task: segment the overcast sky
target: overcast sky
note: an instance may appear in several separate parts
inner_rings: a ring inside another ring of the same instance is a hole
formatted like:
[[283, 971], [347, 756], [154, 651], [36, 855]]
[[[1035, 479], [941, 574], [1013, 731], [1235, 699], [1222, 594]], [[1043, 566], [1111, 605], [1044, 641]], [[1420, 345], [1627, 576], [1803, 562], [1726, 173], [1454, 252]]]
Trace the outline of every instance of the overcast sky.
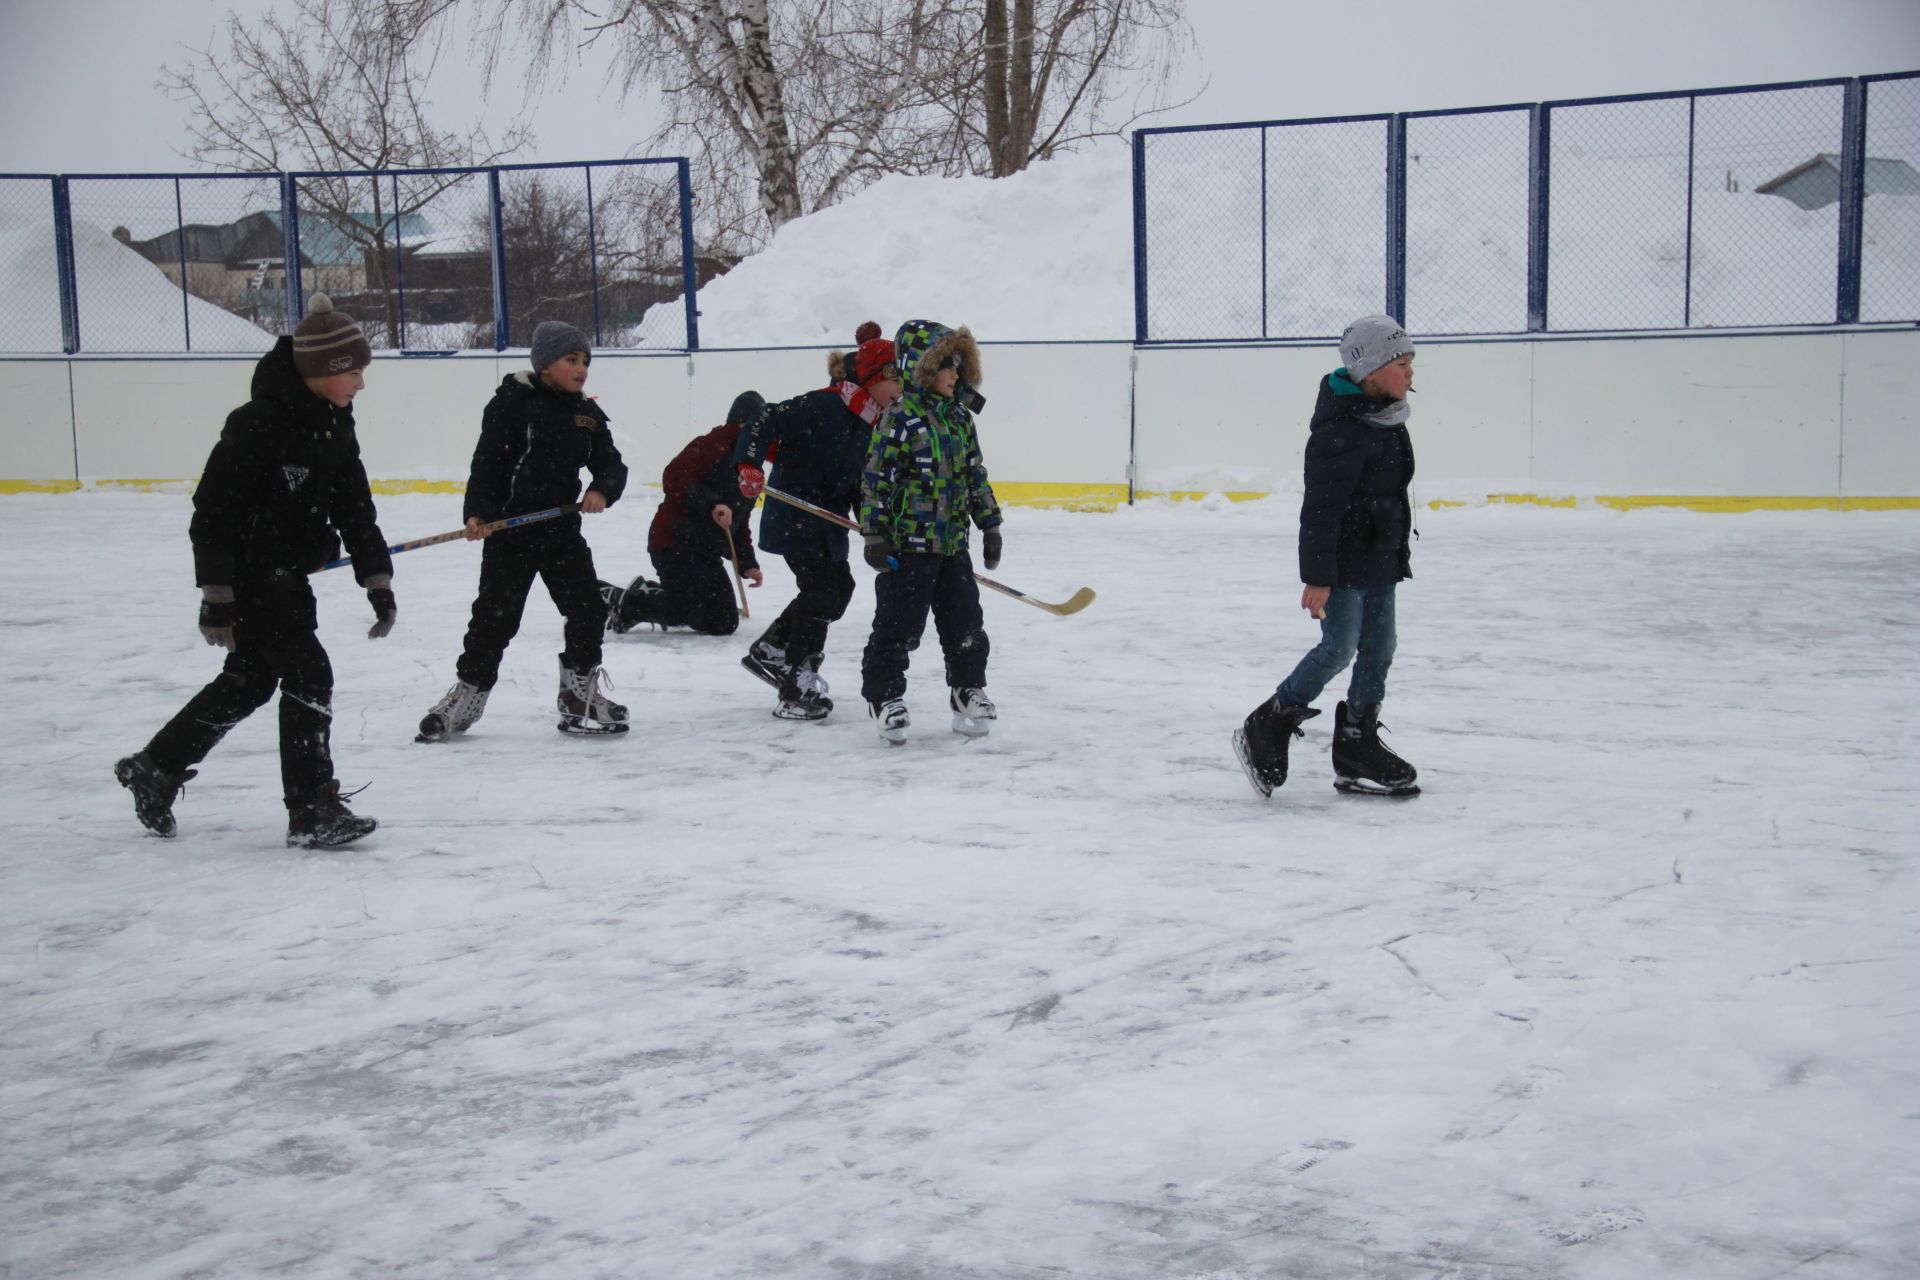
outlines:
[[[1207, 82], [1196, 101], [1154, 123], [1192, 123], [1425, 109], [1920, 69], [1920, 0], [1381, 0], [1368, 4], [1266, 0], [1187, 0], [1198, 48], [1186, 75], [1191, 90]], [[153, 87], [162, 63], [183, 60], [183, 44], [206, 44], [230, 8], [257, 13], [268, 0], [0, 0], [0, 100], [13, 123], [0, 143], [0, 172], [150, 172], [185, 168], [185, 110]], [[457, 60], [433, 84], [435, 118], [450, 126], [477, 115], [495, 129], [523, 110], [532, 121], [536, 141], [528, 162], [612, 158], [629, 154], [651, 127], [646, 103], [624, 103], [601, 87], [602, 59], [589, 51], [567, 83], [526, 106], [515, 88], [497, 89], [483, 104], [474, 75]]]

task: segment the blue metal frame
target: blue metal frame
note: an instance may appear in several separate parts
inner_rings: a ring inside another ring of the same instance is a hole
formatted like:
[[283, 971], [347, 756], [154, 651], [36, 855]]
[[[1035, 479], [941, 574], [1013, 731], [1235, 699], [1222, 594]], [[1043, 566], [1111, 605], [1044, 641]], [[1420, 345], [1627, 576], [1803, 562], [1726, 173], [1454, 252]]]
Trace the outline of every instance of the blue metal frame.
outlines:
[[499, 171], [488, 172], [489, 208], [493, 300], [495, 318], [495, 351], [505, 350], [510, 340], [510, 323], [508, 305], [508, 286], [503, 228], [501, 188]]
[[692, 234], [692, 196], [689, 161], [683, 157], [676, 161], [679, 187], [682, 240], [683, 274], [683, 290], [685, 321], [684, 340], [688, 351], [699, 350], [697, 293], [697, 275]]
[[281, 210], [286, 278], [285, 299], [287, 333], [292, 333], [304, 316], [304, 272], [299, 248], [298, 209], [298, 189], [296, 176], [290, 172], [281, 177]]
[[176, 211], [176, 244], [181, 275], [180, 282], [184, 346], [187, 351], [192, 352], [190, 316], [190, 293], [188, 275], [189, 270], [184, 241], [184, 216], [180, 185], [180, 179], [176, 176], [173, 180]]
[[80, 351], [80, 334], [74, 247], [72, 228], [70, 191], [67, 177], [54, 177], [51, 181], [51, 189], [55, 230], [57, 278], [62, 317], [63, 350], [70, 355]]
[[[1267, 324], [1266, 199], [1266, 130], [1280, 127], [1387, 121], [1387, 221], [1385, 243], [1386, 310], [1404, 322], [1406, 303], [1406, 127], [1409, 120], [1526, 110], [1529, 115], [1529, 152], [1527, 256], [1527, 333], [1549, 334], [1549, 273], [1552, 114], [1558, 109], [1686, 99], [1688, 103], [1688, 181], [1682, 327], [1680, 336], [1692, 334], [1691, 300], [1696, 106], [1700, 98], [1837, 87], [1845, 90], [1838, 284], [1834, 324], [1859, 324], [1867, 101], [1872, 84], [1920, 78], [1920, 70], [1850, 78], [1839, 77], [1457, 108], [1406, 113], [1346, 115], [1136, 129], [1132, 140], [1135, 286], [1135, 343], [1209, 344], [1232, 345], [1272, 341]], [[1240, 131], [1261, 129], [1261, 324], [1259, 337], [1153, 339], [1149, 314], [1146, 147], [1149, 136]], [[1804, 325], [1744, 325], [1751, 330], [1796, 330]], [[1592, 333], [1658, 333], [1668, 337], [1668, 330], [1585, 330]], [[1282, 341], [1319, 341], [1307, 335], [1291, 335]]]
[[592, 171], [589, 167], [584, 173], [587, 201], [589, 265], [589, 282], [593, 321], [592, 341], [596, 347], [601, 344], [601, 317], [599, 301], [597, 253], [597, 237], [595, 205], [592, 183]]

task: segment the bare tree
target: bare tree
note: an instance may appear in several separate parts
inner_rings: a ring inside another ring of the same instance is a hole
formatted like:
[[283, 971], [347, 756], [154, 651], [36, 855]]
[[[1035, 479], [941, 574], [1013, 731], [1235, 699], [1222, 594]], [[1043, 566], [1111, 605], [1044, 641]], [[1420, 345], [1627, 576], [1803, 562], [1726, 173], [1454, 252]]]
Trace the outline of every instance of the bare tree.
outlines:
[[400, 221], [459, 179], [407, 184], [406, 193], [364, 175], [395, 168], [474, 166], [499, 162], [524, 145], [525, 134], [517, 128], [496, 145], [478, 125], [459, 131], [440, 130], [431, 122], [425, 86], [440, 52], [435, 20], [454, 0], [291, 0], [291, 16], [270, 12], [251, 24], [230, 11], [221, 40], [193, 50], [184, 64], [164, 68], [158, 85], [192, 108], [190, 157], [223, 169], [242, 171], [303, 169], [356, 172], [364, 176], [311, 178], [301, 181], [302, 206], [360, 251], [359, 286], [379, 293], [385, 329], [369, 335], [396, 344], [400, 334], [397, 293], [393, 286]]
[[[837, 202], [884, 173], [1006, 175], [1087, 137], [1119, 131], [1161, 102], [1169, 75], [1186, 45], [1183, 0], [908, 0], [468, 0], [485, 8], [481, 42], [492, 73], [513, 34], [522, 37], [516, 53], [531, 51], [534, 83], [560, 52], [600, 44], [612, 46], [612, 78], [623, 93], [644, 85], [660, 91], [669, 116], [648, 144], [688, 151], [694, 158], [705, 236], [724, 244], [752, 245], [792, 218]], [[441, 0], [435, 18], [459, 0]]]

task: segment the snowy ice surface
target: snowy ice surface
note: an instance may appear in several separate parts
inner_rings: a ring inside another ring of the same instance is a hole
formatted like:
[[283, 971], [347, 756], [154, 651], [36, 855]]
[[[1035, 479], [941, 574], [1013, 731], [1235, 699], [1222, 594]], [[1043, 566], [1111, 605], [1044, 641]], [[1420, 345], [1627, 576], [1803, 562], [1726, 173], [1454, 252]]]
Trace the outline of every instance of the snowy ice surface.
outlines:
[[[146, 837], [109, 772], [218, 668], [196, 633], [183, 495], [95, 493], [7, 498], [0, 827], [0, 1275], [32, 1280], [179, 1277], [827, 1277], [839, 1280], [1266, 1280], [1270, 1277], [1842, 1279], [1920, 1275], [1920, 974], [1914, 944], [1920, 721], [1920, 517], [1912, 513], [1701, 515], [1471, 508], [1424, 514], [1385, 719], [1427, 790], [1406, 803], [1341, 797], [1329, 787], [1327, 714], [1296, 745], [1293, 780], [1263, 803], [1240, 776], [1227, 735], [1313, 640], [1296, 600], [1292, 501], [1010, 516], [1001, 579], [1050, 599], [1092, 584], [1099, 601], [1067, 620], [987, 595], [999, 728], [975, 744], [948, 733], [931, 641], [912, 670], [913, 739], [886, 749], [857, 709], [857, 658], [872, 605], [866, 574], [825, 666], [841, 706], [820, 726], [773, 721], [769, 692], [736, 665], [746, 639], [648, 633], [609, 639], [607, 663], [640, 728], [624, 740], [570, 740], [553, 731], [555, 612], [538, 590], [486, 717], [464, 742], [414, 746], [414, 722], [450, 681], [478, 555], [458, 542], [398, 558], [399, 629], [370, 644], [366, 600], [344, 573], [315, 580], [337, 676], [335, 758], [379, 832], [340, 852], [284, 849], [271, 710], [236, 729], [185, 791], [174, 841]], [[649, 492], [588, 523], [608, 577], [641, 570]], [[392, 541], [456, 526], [457, 496], [382, 499]], [[769, 621], [792, 588], [776, 560], [749, 627]]]

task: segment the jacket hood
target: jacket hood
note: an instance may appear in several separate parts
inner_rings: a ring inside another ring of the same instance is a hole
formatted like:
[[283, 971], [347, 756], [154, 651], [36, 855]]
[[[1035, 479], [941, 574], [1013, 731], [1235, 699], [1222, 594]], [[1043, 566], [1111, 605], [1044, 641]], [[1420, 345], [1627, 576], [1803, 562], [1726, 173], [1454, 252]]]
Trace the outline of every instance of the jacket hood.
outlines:
[[281, 335], [270, 350], [256, 363], [250, 386], [250, 396], [255, 399], [272, 399], [295, 403], [299, 402], [298, 395], [312, 396], [294, 365], [292, 355], [292, 336]]
[[910, 320], [900, 327], [894, 341], [897, 365], [905, 382], [910, 386], [927, 389], [933, 374], [949, 356], [958, 355], [960, 359], [960, 381], [976, 388], [983, 383], [983, 368], [979, 348], [969, 329], [964, 326], [954, 329], [929, 320]]
[[1391, 398], [1367, 396], [1347, 376], [1343, 367], [1323, 377], [1310, 423], [1310, 429], [1318, 429], [1323, 423], [1339, 417], [1353, 417], [1365, 420], [1365, 416], [1389, 407], [1395, 403]]
[[603, 421], [609, 420], [596, 401], [582, 393], [576, 394], [555, 389], [540, 381], [538, 374], [529, 370], [521, 370], [504, 376], [495, 396], [517, 399], [534, 399], [549, 398], [555, 401], [573, 406]]

